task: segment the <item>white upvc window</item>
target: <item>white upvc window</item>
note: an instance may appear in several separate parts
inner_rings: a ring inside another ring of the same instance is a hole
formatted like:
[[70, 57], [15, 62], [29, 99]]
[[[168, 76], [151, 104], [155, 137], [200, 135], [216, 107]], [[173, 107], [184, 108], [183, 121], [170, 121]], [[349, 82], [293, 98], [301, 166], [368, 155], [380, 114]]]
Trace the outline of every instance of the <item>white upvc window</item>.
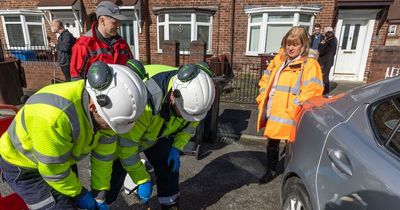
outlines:
[[138, 30], [139, 28], [137, 16], [134, 11], [134, 7], [132, 6], [130, 7], [126, 6], [119, 9], [121, 9], [121, 13], [127, 17], [128, 17], [128, 20], [126, 20], [120, 21], [121, 25], [118, 32], [121, 37], [123, 37], [128, 44], [132, 53], [133, 53], [134, 58], [139, 58], [139, 42], [138, 35], [139, 31]]
[[261, 53], [267, 53], [278, 52], [283, 37], [292, 26], [304, 26], [311, 34], [314, 18], [314, 14], [319, 11], [319, 8], [309, 7], [264, 7], [262, 8], [258, 8], [246, 9], [245, 11], [248, 15], [248, 26], [246, 50], [246, 55], [255, 56]]
[[41, 13], [28, 13], [22, 12], [17, 12], [5, 14], [2, 14], [3, 25], [6, 41], [8, 48], [19, 48], [42, 47], [47, 46], [46, 33], [44, 27], [44, 19]]
[[388, 34], [389, 35], [396, 35], [397, 25], [389, 25]]
[[158, 52], [162, 52], [161, 45], [164, 40], [177, 40], [180, 44], [180, 52], [188, 52], [189, 48], [190, 42], [195, 40], [199, 40], [203, 41], [206, 45], [208, 54], [211, 54], [212, 32], [212, 18], [213, 18], [210, 14], [196, 13], [168, 13], [164, 14], [157, 15], [157, 42]]

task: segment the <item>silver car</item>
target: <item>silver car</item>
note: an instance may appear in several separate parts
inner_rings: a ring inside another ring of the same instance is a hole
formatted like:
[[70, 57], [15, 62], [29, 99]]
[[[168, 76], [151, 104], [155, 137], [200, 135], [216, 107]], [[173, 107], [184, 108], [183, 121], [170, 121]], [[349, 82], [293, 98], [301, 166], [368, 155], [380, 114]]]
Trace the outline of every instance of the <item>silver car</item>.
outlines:
[[287, 145], [286, 156], [286, 168], [284, 172], [281, 193], [282, 209], [289, 209], [372, 209], [376, 210], [391, 209], [400, 209], [400, 93], [400, 76], [356, 88], [348, 92], [329, 98], [314, 98], [306, 102], [298, 126], [296, 141]]

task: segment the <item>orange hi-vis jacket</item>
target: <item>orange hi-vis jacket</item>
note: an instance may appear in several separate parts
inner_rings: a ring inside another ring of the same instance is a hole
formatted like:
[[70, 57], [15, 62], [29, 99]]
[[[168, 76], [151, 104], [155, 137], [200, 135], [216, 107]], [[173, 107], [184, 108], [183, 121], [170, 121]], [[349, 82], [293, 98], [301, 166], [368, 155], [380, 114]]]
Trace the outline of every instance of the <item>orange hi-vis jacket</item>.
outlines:
[[322, 72], [319, 64], [317, 60], [308, 56], [304, 56], [291, 62], [284, 67], [277, 78], [275, 86], [274, 85], [275, 78], [286, 59], [284, 52], [280, 49], [280, 53], [274, 57], [270, 64], [264, 72], [259, 84], [260, 90], [256, 100], [258, 105], [259, 110], [257, 124], [257, 132], [265, 126], [264, 136], [271, 139], [285, 140], [294, 141], [296, 128], [296, 120], [301, 109], [302, 103], [308, 99], [315, 96], [321, 96], [323, 91]]

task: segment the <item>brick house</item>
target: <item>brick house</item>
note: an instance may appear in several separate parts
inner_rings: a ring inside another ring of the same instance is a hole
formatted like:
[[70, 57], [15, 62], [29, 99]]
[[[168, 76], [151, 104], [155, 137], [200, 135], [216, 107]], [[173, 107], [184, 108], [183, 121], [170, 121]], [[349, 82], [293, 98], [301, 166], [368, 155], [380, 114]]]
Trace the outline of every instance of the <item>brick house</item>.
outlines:
[[[199, 40], [205, 42], [207, 58], [214, 56], [227, 55], [229, 63], [260, 63], [260, 54], [275, 52], [279, 49], [281, 39], [290, 27], [298, 25], [306, 27], [312, 33], [314, 23], [320, 23], [322, 27], [333, 26], [339, 41], [338, 51], [331, 78], [337, 80], [367, 81], [371, 71], [371, 60], [374, 48], [390, 43], [386, 38], [388, 33], [393, 31], [392, 20], [387, 19], [393, 0], [295, 0], [291, 1], [273, 0], [269, 1], [255, 0], [216, 0], [191, 1], [185, 0], [116, 0], [122, 11], [130, 20], [122, 23], [120, 33], [128, 42], [135, 57], [146, 63], [162, 63], [162, 44], [164, 40], [179, 40], [181, 53], [187, 53], [190, 41]], [[50, 40], [56, 40], [56, 36], [50, 31], [49, 21], [55, 18], [61, 19], [66, 27], [76, 36], [88, 30], [93, 20], [97, 0], [3, 0], [0, 6], [0, 38], [6, 50], [14, 49], [19, 46], [23, 51], [27, 47], [38, 47], [46, 49]], [[53, 70], [44, 71], [46, 65], [37, 66], [25, 64], [28, 82], [28, 88], [35, 89], [47, 81]], [[49, 69], [55, 69], [54, 65], [48, 64]], [[56, 71], [55, 75], [61, 75], [61, 71]], [[395, 34], [400, 30], [397, 26]]]
[[387, 29], [387, 35], [385, 45], [388, 46], [400, 46], [400, 0], [394, 0], [393, 4], [390, 8], [388, 14], [387, 21], [389, 25]]

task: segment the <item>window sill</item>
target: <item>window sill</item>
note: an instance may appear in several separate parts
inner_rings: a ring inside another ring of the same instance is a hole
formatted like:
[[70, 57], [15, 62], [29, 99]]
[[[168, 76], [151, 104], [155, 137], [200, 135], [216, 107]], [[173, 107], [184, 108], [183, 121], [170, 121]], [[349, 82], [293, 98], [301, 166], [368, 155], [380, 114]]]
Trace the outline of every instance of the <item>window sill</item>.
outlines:
[[388, 34], [387, 39], [396, 39], [400, 38], [400, 36], [398, 35], [389, 35]]
[[252, 57], [258, 57], [261, 55], [258, 55], [262, 53], [245, 53], [245, 56]]

